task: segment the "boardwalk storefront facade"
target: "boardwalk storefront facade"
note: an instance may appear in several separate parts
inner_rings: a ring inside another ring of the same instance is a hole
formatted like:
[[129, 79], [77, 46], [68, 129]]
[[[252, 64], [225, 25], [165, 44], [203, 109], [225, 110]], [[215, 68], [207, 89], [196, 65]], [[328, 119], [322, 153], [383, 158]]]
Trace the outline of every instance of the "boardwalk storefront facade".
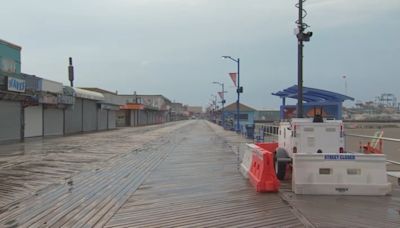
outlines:
[[21, 72], [21, 47], [0, 39], [0, 143], [21, 141], [26, 138], [56, 136], [60, 136], [80, 133], [114, 129], [118, 127], [131, 126], [141, 126], [164, 123], [169, 121], [182, 119], [182, 110], [178, 108], [172, 108], [171, 101], [162, 95], [122, 95], [97, 88], [78, 88], [65, 86], [61, 83]]
[[21, 47], [11, 43], [1, 40], [0, 41], [0, 114], [0, 141], [4, 141], [17, 140], [23, 138], [23, 127], [24, 123], [23, 110], [23, 105], [31, 99], [32, 97], [26, 94], [26, 82], [22, 78], [20, 74], [21, 70], [21, 59], [20, 55]]

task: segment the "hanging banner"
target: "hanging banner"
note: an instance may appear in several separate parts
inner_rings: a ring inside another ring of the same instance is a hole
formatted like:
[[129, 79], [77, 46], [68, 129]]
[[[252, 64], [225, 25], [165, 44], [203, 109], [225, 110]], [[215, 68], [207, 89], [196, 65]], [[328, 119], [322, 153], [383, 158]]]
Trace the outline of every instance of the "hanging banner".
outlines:
[[225, 99], [224, 98], [224, 93], [222, 92], [218, 92], [219, 97], [220, 95], [221, 100]]
[[237, 86], [236, 82], [237, 74], [238, 73], [229, 73], [230, 76], [235, 86], [236, 88]]

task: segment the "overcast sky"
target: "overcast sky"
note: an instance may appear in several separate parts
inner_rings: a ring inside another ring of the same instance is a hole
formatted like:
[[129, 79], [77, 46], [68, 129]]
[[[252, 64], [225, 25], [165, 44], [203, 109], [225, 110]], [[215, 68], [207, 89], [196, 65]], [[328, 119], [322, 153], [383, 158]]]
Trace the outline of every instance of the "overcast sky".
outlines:
[[[297, 44], [294, 32], [297, 10], [294, 6], [296, 0], [71, 0], [67, 1], [45, 0], [14, 0], [1, 3], [0, 38], [22, 46], [22, 72], [68, 84], [67, 75], [68, 56], [73, 57], [75, 69], [75, 85], [83, 87], [97, 87], [121, 93], [161, 94], [173, 100], [187, 104], [206, 106], [220, 87], [213, 85], [213, 81], [224, 82], [228, 91], [226, 98], [228, 103], [236, 102], [236, 94], [228, 73], [236, 71], [236, 63], [221, 58], [222, 54], [241, 59], [241, 83], [244, 87], [242, 102], [258, 109], [278, 109], [281, 100], [270, 94], [291, 86], [297, 83]], [[357, 100], [368, 101], [385, 92], [394, 94], [400, 98], [400, 0], [309, 0], [304, 4], [308, 14], [305, 20], [314, 34], [311, 41], [304, 46], [304, 85], [344, 93], [345, 89], [343, 75], [347, 76], [348, 94]]]

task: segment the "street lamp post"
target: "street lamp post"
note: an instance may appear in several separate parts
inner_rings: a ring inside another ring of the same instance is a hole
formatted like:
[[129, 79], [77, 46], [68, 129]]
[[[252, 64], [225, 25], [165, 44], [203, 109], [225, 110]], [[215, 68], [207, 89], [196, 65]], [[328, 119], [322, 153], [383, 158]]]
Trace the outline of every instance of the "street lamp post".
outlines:
[[221, 117], [222, 127], [225, 128], [224, 111], [224, 105], [226, 101], [225, 102], [224, 96], [225, 92], [224, 87], [224, 83], [218, 82], [213, 82], [213, 84], [217, 84], [221, 85], [222, 89], [221, 101], [222, 107]]
[[218, 107], [217, 104], [217, 96], [213, 94], [211, 94], [211, 96], [213, 99], [211, 101], [213, 105], [213, 116], [212, 118], [213, 122], [216, 122], [216, 112]]
[[243, 91], [243, 87], [240, 87], [240, 58], [235, 59], [230, 56], [222, 56], [223, 58], [232, 60], [233, 61], [237, 63], [237, 99], [236, 105], [237, 113], [237, 117], [236, 132], [239, 133], [240, 131], [240, 124], [239, 120], [240, 116], [240, 106], [239, 108], [240, 100], [240, 93], [244, 92]]

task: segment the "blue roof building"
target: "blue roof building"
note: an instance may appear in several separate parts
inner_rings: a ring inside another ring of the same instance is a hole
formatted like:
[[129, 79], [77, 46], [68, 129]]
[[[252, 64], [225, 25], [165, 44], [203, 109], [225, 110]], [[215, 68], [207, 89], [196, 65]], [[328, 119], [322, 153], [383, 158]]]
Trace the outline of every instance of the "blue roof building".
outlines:
[[[304, 117], [312, 117], [314, 114], [314, 110], [322, 108], [322, 115], [327, 118], [342, 119], [342, 105], [344, 101], [349, 100], [354, 100], [354, 98], [341, 94], [329, 91], [313, 88], [303, 87], [303, 99], [306, 103], [303, 103]], [[271, 94], [282, 98], [282, 104], [280, 108], [280, 113], [281, 119], [289, 119], [296, 116], [297, 105], [286, 105], [286, 98], [297, 99], [297, 84], [286, 89]]]

